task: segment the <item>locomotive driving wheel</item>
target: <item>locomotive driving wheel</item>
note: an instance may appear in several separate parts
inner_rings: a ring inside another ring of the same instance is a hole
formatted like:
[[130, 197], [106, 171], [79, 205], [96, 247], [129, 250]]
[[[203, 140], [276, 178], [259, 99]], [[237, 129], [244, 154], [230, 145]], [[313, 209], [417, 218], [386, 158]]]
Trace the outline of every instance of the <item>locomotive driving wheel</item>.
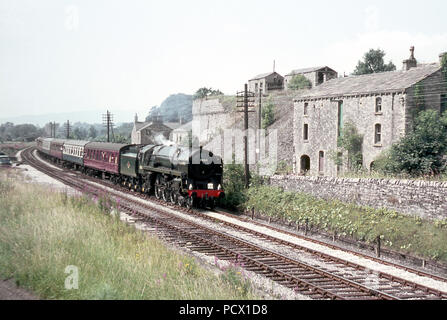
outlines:
[[165, 202], [169, 201], [168, 200], [168, 191], [165, 189], [161, 191], [162, 197]]
[[191, 195], [191, 197], [188, 197], [186, 200], [186, 206], [189, 210], [190, 209], [193, 207], [194, 203], [194, 199]]
[[154, 189], [155, 193], [155, 197], [158, 199], [162, 198], [161, 197], [161, 191], [159, 186], [155, 186], [155, 191]]
[[176, 204], [177, 202], [177, 194], [173, 191], [171, 191], [169, 195], [169, 199], [172, 204]]

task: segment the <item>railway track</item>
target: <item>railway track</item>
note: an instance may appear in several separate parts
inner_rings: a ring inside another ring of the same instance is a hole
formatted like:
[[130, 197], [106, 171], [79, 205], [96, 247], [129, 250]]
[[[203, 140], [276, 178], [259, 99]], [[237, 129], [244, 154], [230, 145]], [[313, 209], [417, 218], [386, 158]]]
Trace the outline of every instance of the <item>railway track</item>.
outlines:
[[[260, 274], [311, 298], [316, 299], [446, 299], [446, 293], [382, 272], [372, 274], [367, 268], [339, 258], [261, 233], [233, 223], [216, 219], [196, 210], [189, 210], [173, 205], [162, 204], [178, 211], [188, 211], [188, 215], [220, 224], [221, 228], [211, 228], [199, 223], [172, 213], [170, 210], [151, 205], [150, 202], [134, 199], [136, 194], [132, 193], [132, 197], [121, 195], [126, 189], [73, 171], [63, 172], [50, 167], [35, 158], [32, 154], [33, 149], [28, 149], [23, 152], [23, 157], [31, 166], [80, 191], [86, 191], [86, 184], [85, 180], [94, 182], [110, 189], [109, 193], [120, 198], [120, 209], [127, 212], [169, 242], [174, 242], [183, 247], [228, 261], [236, 262], [247, 270]], [[296, 253], [310, 255], [319, 263], [307, 263], [275, 250], [271, 250], [242, 238], [249, 235], [272, 243], [276, 246], [291, 249]], [[89, 184], [87, 190], [93, 194], [100, 195], [104, 189], [99, 186]], [[236, 230], [239, 235], [231, 235], [228, 231], [222, 230], [222, 226]], [[147, 200], [147, 196], [138, 194], [139, 198]], [[371, 276], [375, 279], [371, 285]]]

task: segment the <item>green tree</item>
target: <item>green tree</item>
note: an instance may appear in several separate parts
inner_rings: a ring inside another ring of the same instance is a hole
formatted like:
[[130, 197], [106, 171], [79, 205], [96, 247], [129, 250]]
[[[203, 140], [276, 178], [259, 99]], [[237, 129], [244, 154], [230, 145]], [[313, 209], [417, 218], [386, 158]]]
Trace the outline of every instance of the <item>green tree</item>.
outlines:
[[90, 137], [88, 138], [94, 139], [96, 138], [98, 134], [97, 131], [93, 125], [91, 127], [90, 125], [88, 136]]
[[312, 85], [311, 81], [302, 75], [298, 74], [299, 75], [294, 75], [291, 79], [288, 84], [288, 89], [294, 90], [309, 89], [310, 89]]
[[421, 111], [415, 121], [413, 131], [409, 133], [397, 143], [393, 145], [389, 151], [380, 157], [376, 167], [378, 170], [388, 174], [407, 174], [411, 176], [430, 175], [437, 175], [446, 170], [447, 138], [447, 115], [445, 112], [441, 118], [438, 112], [430, 109], [430, 110]]
[[219, 89], [215, 90], [211, 88], [201, 87], [203, 88], [198, 89], [195, 94], [194, 93], [193, 99], [201, 99], [205, 98], [209, 96], [214, 96], [223, 95], [223, 94]]
[[262, 128], [265, 129], [272, 124], [275, 120], [275, 107], [274, 105], [271, 97], [269, 97], [266, 102], [262, 107]]
[[87, 138], [87, 133], [86, 129], [78, 127], [76, 127], [73, 132], [73, 138], [79, 140], [83, 140]]
[[[348, 120], [344, 125], [341, 134], [338, 138], [337, 143], [338, 147], [344, 152], [346, 153], [347, 163], [349, 170], [354, 171], [361, 169], [362, 165], [362, 153], [363, 135], [359, 134], [357, 129], [353, 123]], [[343, 160], [340, 158], [340, 154], [338, 151], [335, 156], [337, 157], [336, 162], [338, 164], [342, 164]]]
[[363, 61], [359, 61], [353, 73], [355, 75], [359, 75], [375, 73], [381, 72], [392, 71], [396, 70], [396, 66], [390, 61], [387, 65], [384, 61], [385, 52], [379, 49], [375, 50], [371, 49], [363, 56]]

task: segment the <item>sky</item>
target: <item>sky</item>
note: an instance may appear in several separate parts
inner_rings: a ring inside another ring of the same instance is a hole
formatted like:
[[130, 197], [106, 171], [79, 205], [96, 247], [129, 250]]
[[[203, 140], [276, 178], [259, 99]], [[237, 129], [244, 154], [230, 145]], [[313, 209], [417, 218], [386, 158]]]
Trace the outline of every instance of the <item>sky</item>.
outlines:
[[447, 12], [447, 0], [408, 1], [323, 1], [251, 0], [237, 1], [196, 1], [80, 0], [0, 0], [0, 119], [39, 114], [88, 111], [98, 115], [98, 123], [106, 109], [120, 111], [120, 121], [132, 121], [136, 112], [143, 119], [151, 106], [158, 105], [170, 94], [181, 93], [193, 94], [200, 87], [212, 87], [231, 95], [243, 89], [244, 83], [257, 74], [272, 71], [275, 60], [275, 71], [283, 75], [294, 69], [317, 66], [328, 66], [336, 70], [340, 75], [352, 73], [357, 63], [370, 48], [385, 50], [387, 63], [390, 59], [400, 70], [403, 60], [409, 58], [409, 46], [415, 46], [415, 57], [420, 62], [436, 62], [441, 52], [447, 51], [447, 26], [443, 13]]

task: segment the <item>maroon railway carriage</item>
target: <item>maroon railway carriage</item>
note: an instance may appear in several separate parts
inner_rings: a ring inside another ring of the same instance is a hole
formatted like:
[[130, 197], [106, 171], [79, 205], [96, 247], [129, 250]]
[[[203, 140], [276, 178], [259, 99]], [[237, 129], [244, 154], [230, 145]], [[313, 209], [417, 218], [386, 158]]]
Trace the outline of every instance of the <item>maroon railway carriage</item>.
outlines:
[[50, 143], [50, 155], [60, 160], [62, 160], [62, 152], [65, 141], [64, 139], [53, 139]]
[[111, 143], [97, 142], [90, 142], [85, 145], [84, 150], [84, 167], [111, 174], [118, 175], [119, 173], [119, 168], [120, 160], [119, 158], [121, 150], [128, 145], [126, 144]]

